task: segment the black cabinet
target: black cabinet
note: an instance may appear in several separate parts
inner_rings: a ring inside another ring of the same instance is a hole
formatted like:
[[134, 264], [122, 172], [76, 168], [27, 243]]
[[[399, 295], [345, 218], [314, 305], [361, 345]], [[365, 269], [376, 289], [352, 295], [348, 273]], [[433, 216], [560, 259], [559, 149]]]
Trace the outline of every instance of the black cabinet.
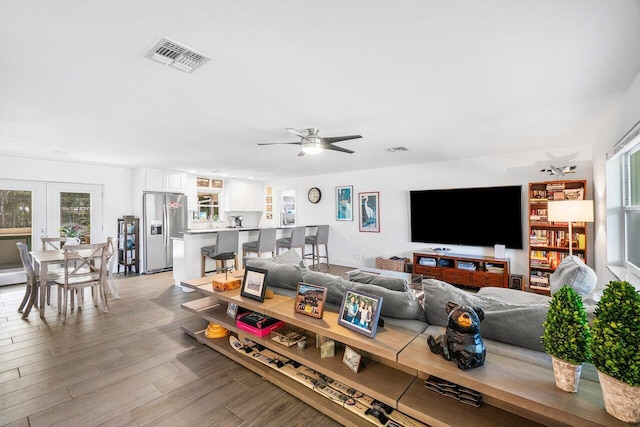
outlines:
[[130, 272], [139, 273], [139, 219], [132, 216], [125, 216], [122, 218], [118, 219], [118, 273], [120, 273], [120, 268], [123, 267], [125, 275]]

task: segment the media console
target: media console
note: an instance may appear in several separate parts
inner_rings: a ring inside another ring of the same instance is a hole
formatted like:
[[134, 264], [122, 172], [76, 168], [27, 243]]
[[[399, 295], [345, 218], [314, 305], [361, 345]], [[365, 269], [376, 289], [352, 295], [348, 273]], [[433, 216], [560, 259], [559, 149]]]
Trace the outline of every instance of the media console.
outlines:
[[482, 256], [471, 256], [436, 252], [428, 253], [415, 252], [413, 256], [413, 273], [422, 275], [454, 284], [476, 287], [509, 287], [510, 262], [508, 258], [497, 258]]
[[[326, 309], [321, 320], [294, 311], [292, 298], [276, 294], [262, 303], [240, 296], [240, 289], [223, 292], [214, 290], [211, 276], [183, 281], [182, 285], [201, 293], [203, 298], [182, 304], [182, 308], [198, 315], [198, 318], [183, 326], [184, 331], [202, 343], [232, 359], [344, 425], [372, 425], [329, 399], [319, 398], [317, 393], [275, 370], [242, 355], [232, 348], [227, 337], [214, 339], [206, 338], [204, 332], [209, 321], [220, 324], [236, 335], [244, 333], [225, 312], [229, 303], [274, 317], [305, 331], [312, 343], [317, 333], [350, 347], [361, 354], [367, 365], [356, 374], [342, 362], [344, 349], [338, 348], [334, 357], [321, 358], [319, 349], [310, 344], [304, 349], [283, 346], [267, 337], [250, 336], [253, 341], [335, 379], [391, 406], [421, 422], [434, 426], [482, 425], [495, 426], [562, 425], [585, 426], [591, 425], [610, 426], [628, 426], [605, 413], [599, 383], [582, 379], [577, 393], [567, 393], [556, 387], [552, 370], [489, 353], [483, 367], [464, 371], [428, 350], [426, 335], [389, 325], [379, 329], [374, 340], [337, 324], [338, 313]], [[426, 389], [424, 381], [430, 374], [483, 393], [483, 404], [478, 409]]]

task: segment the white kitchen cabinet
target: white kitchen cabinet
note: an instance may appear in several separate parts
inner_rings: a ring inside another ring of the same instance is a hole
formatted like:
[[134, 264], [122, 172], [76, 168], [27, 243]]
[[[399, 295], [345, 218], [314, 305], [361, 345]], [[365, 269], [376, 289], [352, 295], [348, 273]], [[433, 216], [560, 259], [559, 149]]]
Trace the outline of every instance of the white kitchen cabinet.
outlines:
[[156, 169], [145, 169], [144, 191], [158, 191], [167, 192], [186, 193], [186, 184], [187, 180], [186, 173]]
[[228, 181], [225, 193], [228, 201], [225, 206], [225, 210], [232, 211], [263, 211], [263, 192], [264, 186], [263, 182], [259, 181], [232, 179]]

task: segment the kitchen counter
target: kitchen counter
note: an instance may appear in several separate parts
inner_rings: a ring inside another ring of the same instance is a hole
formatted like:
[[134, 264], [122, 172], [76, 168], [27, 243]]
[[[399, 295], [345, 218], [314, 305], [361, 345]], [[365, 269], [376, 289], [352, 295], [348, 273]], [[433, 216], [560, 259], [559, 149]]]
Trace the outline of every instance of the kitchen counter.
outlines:
[[[236, 229], [240, 231], [239, 238], [238, 259], [240, 264], [242, 264], [242, 244], [249, 241], [257, 240], [259, 230], [266, 227], [240, 227], [230, 228], [219, 227], [219, 228], [186, 230], [181, 232], [182, 238], [172, 238], [173, 250], [173, 276], [175, 285], [180, 286], [181, 281], [201, 276], [201, 248], [205, 246], [210, 246], [216, 244], [216, 233], [222, 230], [227, 230]], [[286, 237], [288, 234], [285, 230], [293, 228], [295, 226], [277, 226], [277, 238]], [[207, 259], [207, 270], [213, 269], [213, 260]], [[306, 228], [314, 228], [319, 225], [305, 225]]]

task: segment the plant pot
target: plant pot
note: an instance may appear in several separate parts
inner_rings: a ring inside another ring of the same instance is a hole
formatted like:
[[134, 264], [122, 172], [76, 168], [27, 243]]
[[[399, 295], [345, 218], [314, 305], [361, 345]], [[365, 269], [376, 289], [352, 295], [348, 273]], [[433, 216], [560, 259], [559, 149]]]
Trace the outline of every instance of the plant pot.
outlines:
[[616, 418], [625, 422], [636, 424], [640, 423], [640, 387], [634, 387], [620, 381], [608, 375], [598, 371], [598, 375], [602, 391], [606, 412]]
[[577, 392], [580, 377], [582, 368], [582, 365], [577, 365], [557, 358], [552, 355], [553, 369], [555, 378], [556, 386], [564, 391], [573, 393]]

